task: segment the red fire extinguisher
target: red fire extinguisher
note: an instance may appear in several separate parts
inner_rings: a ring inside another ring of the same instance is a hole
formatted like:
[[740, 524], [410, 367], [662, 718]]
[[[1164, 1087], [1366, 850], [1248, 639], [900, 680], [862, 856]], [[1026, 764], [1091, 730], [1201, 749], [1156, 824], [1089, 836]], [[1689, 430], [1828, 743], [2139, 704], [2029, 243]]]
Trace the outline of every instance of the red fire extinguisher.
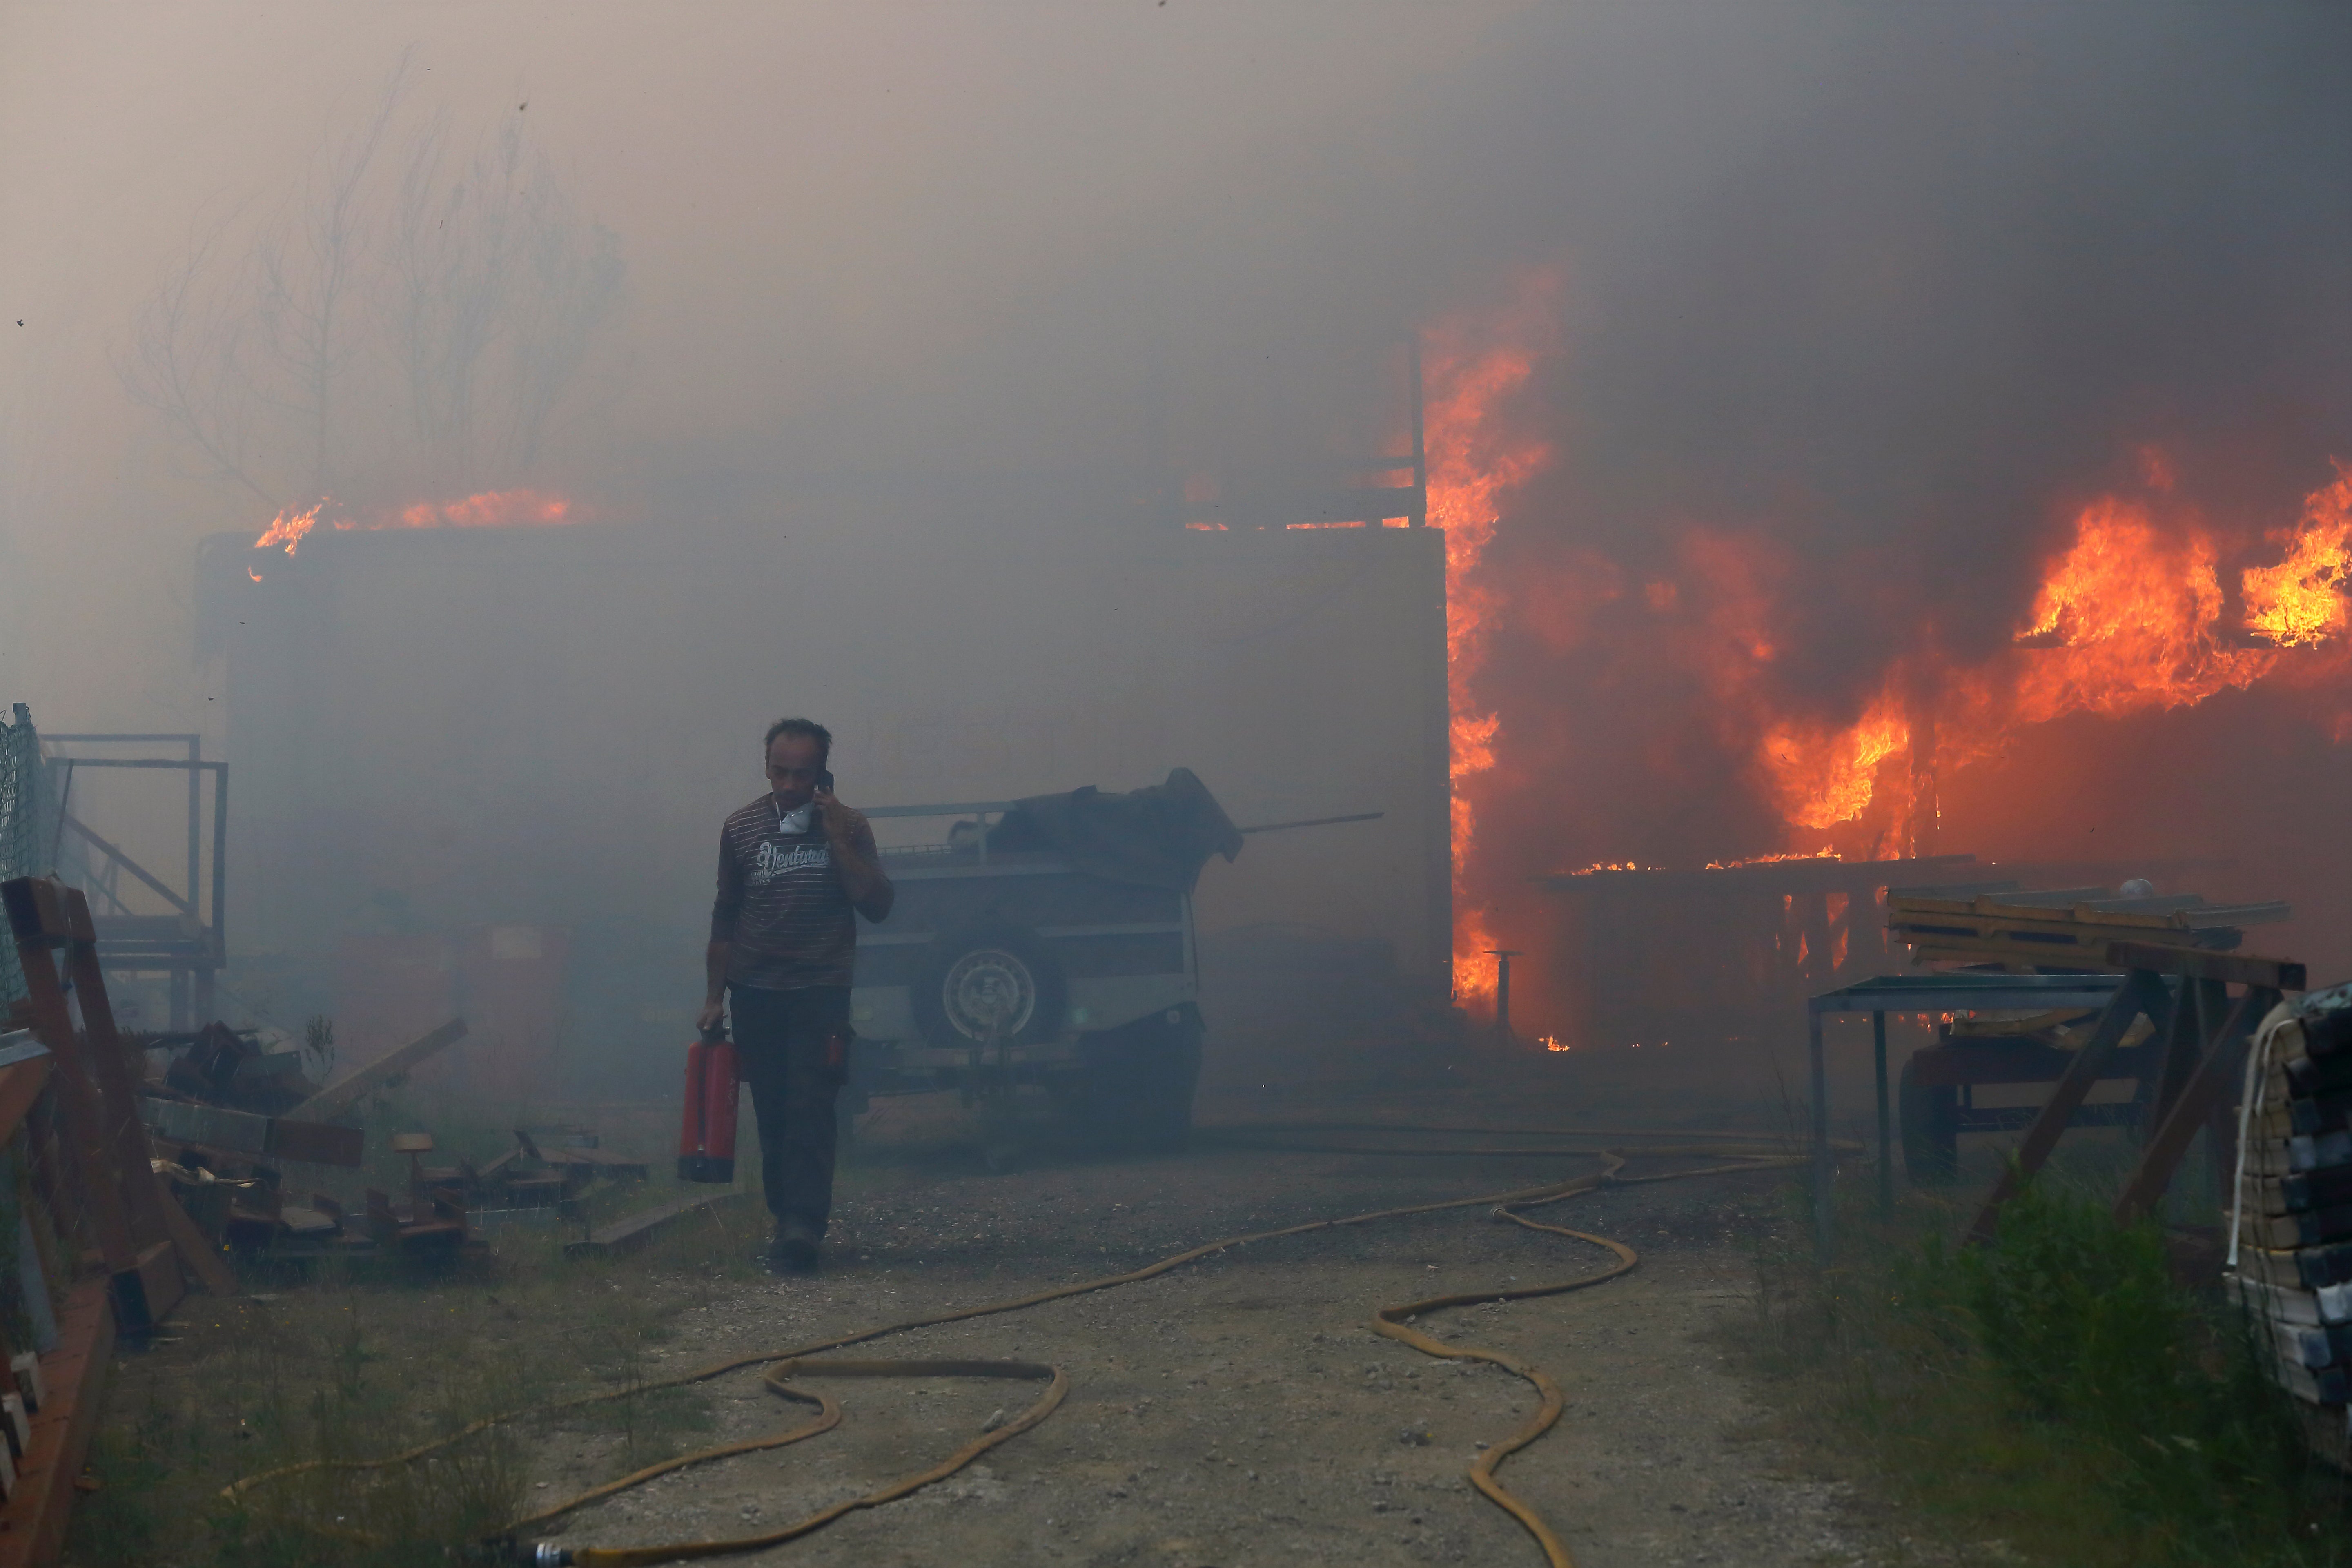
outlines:
[[735, 1047], [726, 1037], [723, 1025], [689, 1044], [686, 1068], [685, 1099], [677, 1172], [682, 1182], [728, 1184], [733, 1182], [739, 1088]]

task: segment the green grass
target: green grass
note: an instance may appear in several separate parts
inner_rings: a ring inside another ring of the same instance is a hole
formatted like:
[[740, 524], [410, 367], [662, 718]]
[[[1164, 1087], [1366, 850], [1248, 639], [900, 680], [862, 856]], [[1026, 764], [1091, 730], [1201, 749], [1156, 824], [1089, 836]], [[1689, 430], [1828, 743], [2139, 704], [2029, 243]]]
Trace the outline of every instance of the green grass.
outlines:
[[[101, 1485], [75, 1506], [64, 1562], [77, 1568], [409, 1568], [462, 1560], [472, 1544], [542, 1503], [712, 1441], [712, 1398], [701, 1388], [655, 1390], [471, 1436], [423, 1462], [363, 1472], [319, 1471], [263, 1484], [233, 1504], [218, 1495], [228, 1482], [299, 1458], [370, 1458], [446, 1434], [481, 1415], [635, 1383], [677, 1369], [653, 1357], [683, 1308], [709, 1302], [722, 1284], [753, 1276], [765, 1215], [751, 1204], [671, 1234], [640, 1255], [619, 1262], [564, 1260], [559, 1233], [520, 1232], [502, 1238], [492, 1257], [436, 1272], [324, 1265], [299, 1271], [260, 1270], [247, 1282], [263, 1294], [232, 1300], [191, 1296], [153, 1349], [117, 1356], [89, 1467]], [[635, 1203], [657, 1202], [668, 1190], [660, 1176]]]
[[1961, 1218], [1951, 1205], [1912, 1194], [1886, 1222], [1857, 1202], [1842, 1205], [1840, 1262], [1824, 1270], [1798, 1241], [1809, 1222], [1759, 1258], [1759, 1322], [1741, 1336], [1783, 1431], [1851, 1473], [1871, 1474], [1925, 1514], [1913, 1531], [1949, 1543], [1997, 1540], [2034, 1561], [2096, 1568], [2218, 1563], [2308, 1568], [2352, 1563], [2345, 1479], [2312, 1456], [2301, 1414], [2263, 1371], [2263, 1352], [2234, 1307], [2174, 1282], [2162, 1234], [2153, 1226], [2118, 1227], [2100, 1198], [2045, 1176], [2005, 1210], [1998, 1241], [1981, 1249], [1952, 1246]]

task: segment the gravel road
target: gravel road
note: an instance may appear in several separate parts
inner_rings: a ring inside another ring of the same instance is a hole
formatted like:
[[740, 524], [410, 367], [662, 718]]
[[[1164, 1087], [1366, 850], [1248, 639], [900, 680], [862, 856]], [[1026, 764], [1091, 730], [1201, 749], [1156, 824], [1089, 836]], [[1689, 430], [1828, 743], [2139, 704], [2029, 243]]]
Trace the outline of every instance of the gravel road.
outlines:
[[[1541, 1563], [1527, 1534], [1464, 1479], [1481, 1446], [1510, 1433], [1533, 1405], [1528, 1386], [1496, 1368], [1435, 1362], [1368, 1331], [1375, 1306], [1454, 1291], [1573, 1278], [1607, 1265], [1603, 1250], [1499, 1224], [1476, 1208], [1253, 1245], [1154, 1280], [1003, 1316], [899, 1335], [849, 1355], [1040, 1359], [1066, 1368], [1073, 1387], [1059, 1412], [947, 1482], [746, 1561], [869, 1564], [1045, 1562], [1076, 1564]], [[1450, 1341], [1503, 1348], [1546, 1368], [1568, 1394], [1565, 1419], [1502, 1473], [1559, 1531], [1584, 1568], [1664, 1563], [1808, 1564], [1952, 1560], [1906, 1544], [1894, 1512], [1807, 1468], [1759, 1431], [1730, 1342], [1753, 1318], [1751, 1244], [1778, 1213], [1777, 1172], [1609, 1189], [1551, 1206], [1540, 1217], [1620, 1238], [1643, 1255], [1634, 1273], [1586, 1292], [1444, 1312], [1421, 1324]], [[1596, 1168], [1580, 1156], [1392, 1157], [1203, 1146], [1179, 1157], [1109, 1163], [1044, 1160], [992, 1174], [924, 1133], [920, 1113], [896, 1110], [847, 1183], [827, 1271], [816, 1279], [726, 1283], [654, 1277], [629, 1285], [679, 1306], [656, 1365], [674, 1369], [1120, 1270], [1213, 1237], [1343, 1214], [1537, 1184]], [[829, 1384], [846, 1411], [842, 1427], [806, 1444], [681, 1472], [570, 1516], [553, 1540], [606, 1544], [753, 1534], [935, 1461], [1035, 1396], [1035, 1384], [942, 1379]], [[712, 1384], [710, 1444], [750, 1436], [803, 1419], [743, 1372]], [[543, 1447], [538, 1496], [554, 1497], [610, 1478], [609, 1437], [583, 1428]], [[1628, 1174], [1709, 1162], [1656, 1157]]]

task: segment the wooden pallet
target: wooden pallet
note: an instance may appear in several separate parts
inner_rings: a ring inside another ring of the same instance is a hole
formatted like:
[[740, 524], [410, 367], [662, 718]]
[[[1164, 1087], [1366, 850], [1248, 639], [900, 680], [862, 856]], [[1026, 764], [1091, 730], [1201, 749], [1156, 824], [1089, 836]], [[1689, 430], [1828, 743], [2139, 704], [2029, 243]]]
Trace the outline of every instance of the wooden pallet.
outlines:
[[2160, 914], [2103, 910], [2084, 903], [2063, 909], [2004, 903], [1990, 894], [1961, 900], [1889, 892], [1887, 923], [1890, 941], [1908, 943], [1918, 962], [1992, 963], [2075, 969], [2112, 969], [2105, 949], [2119, 941], [2185, 947], [2233, 946], [2239, 935], [2235, 928], [2192, 926], [2187, 909]]

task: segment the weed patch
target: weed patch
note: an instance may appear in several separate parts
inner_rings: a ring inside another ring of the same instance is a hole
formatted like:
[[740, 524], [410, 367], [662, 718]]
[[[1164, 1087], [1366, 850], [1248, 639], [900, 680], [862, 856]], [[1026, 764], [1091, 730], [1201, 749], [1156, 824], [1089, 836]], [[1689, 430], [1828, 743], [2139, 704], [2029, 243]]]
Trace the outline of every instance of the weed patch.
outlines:
[[1800, 1226], [1759, 1258], [1759, 1323], [1740, 1338], [1789, 1436], [1878, 1474], [1930, 1517], [1936, 1536], [1956, 1542], [1996, 1539], [2037, 1560], [2093, 1567], [2221, 1563], [2323, 1568], [2349, 1563], [2344, 1479], [2312, 1458], [2294, 1405], [2267, 1378], [2258, 1346], [2232, 1305], [2174, 1283], [2161, 1231], [2116, 1226], [2102, 1203], [2046, 1179], [2032, 1184], [2004, 1213], [1999, 1239], [1981, 1249], [1951, 1246], [1959, 1219], [1948, 1205], [1916, 1195], [1884, 1223], [1859, 1204], [1843, 1205], [1842, 1260], [1822, 1269], [1798, 1241]]

